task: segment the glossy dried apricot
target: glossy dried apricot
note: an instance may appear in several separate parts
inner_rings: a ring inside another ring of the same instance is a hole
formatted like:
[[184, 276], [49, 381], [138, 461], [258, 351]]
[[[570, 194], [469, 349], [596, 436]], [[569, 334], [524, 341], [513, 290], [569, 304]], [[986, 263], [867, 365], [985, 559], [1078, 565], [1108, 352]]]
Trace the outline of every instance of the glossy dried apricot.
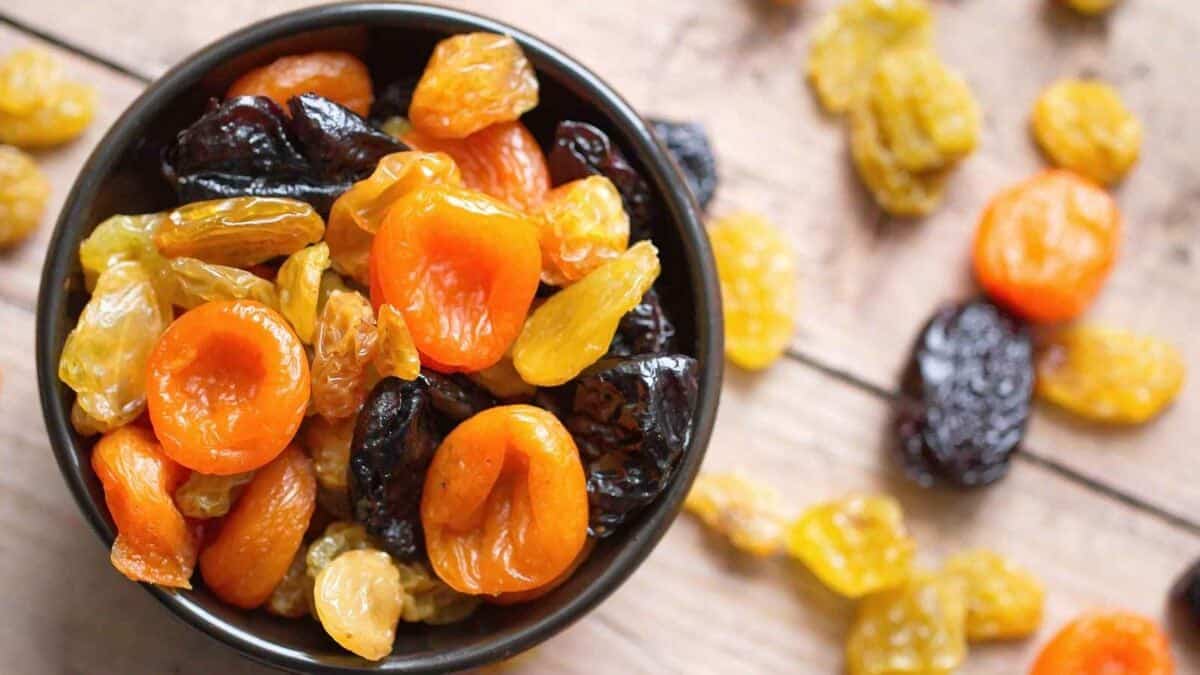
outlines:
[[1063, 80], [1050, 86], [1038, 98], [1032, 114], [1032, 128], [1034, 136], [1040, 147], [1055, 164], [1105, 185], [1119, 181], [1138, 159], [1142, 138], [1142, 125], [1125, 106], [1117, 92], [1107, 84], [1095, 81]]
[[225, 516], [229, 511], [244, 485], [250, 482], [254, 472], [250, 472], [220, 476], [209, 475], [193, 471], [184, 483], [174, 491], [174, 500], [181, 513], [189, 518], [204, 519]]
[[200, 554], [199, 568], [206, 585], [219, 599], [238, 607], [249, 609], [263, 604], [287, 572], [299, 548], [315, 507], [316, 485], [312, 464], [302, 451], [293, 446], [284, 450], [271, 462], [257, 472], [224, 521], [216, 537]]
[[385, 304], [379, 308], [377, 322], [379, 342], [375, 365], [376, 370], [381, 377], [397, 377], [404, 380], [414, 380], [420, 373], [420, 357], [401, 312], [391, 305]]
[[290, 323], [300, 340], [306, 344], [312, 344], [317, 318], [320, 287], [323, 274], [330, 264], [330, 251], [328, 245], [322, 242], [297, 251], [289, 256], [279, 268], [275, 281], [278, 294], [280, 312]]
[[211, 301], [247, 299], [256, 301], [275, 309], [279, 308], [279, 298], [274, 284], [250, 272], [239, 268], [212, 264], [193, 258], [174, 258], [166, 262], [170, 273], [170, 299], [173, 304], [188, 310]]
[[36, 49], [22, 49], [10, 53], [0, 64], [0, 143], [30, 148], [56, 145], [72, 139], [81, 134], [93, 117], [96, 104], [95, 92], [91, 87], [66, 79], [57, 61], [47, 53]]
[[538, 210], [539, 240], [542, 252], [542, 279], [545, 283], [562, 286], [572, 283], [606, 262], [614, 259], [627, 249], [630, 230], [630, 220], [624, 209], [620, 193], [609, 179], [602, 176], [592, 176], [562, 185], [550, 191]]
[[642, 241], [631, 247], [619, 257], [602, 265], [580, 280], [553, 295], [530, 315], [513, 346], [512, 355], [515, 368], [525, 382], [538, 386], [555, 386], [569, 381], [605, 354], [615, 335], [621, 318], [636, 306], [658, 277], [661, 269], [656, 248], [648, 241]]
[[421, 516], [430, 562], [439, 577], [458, 592], [489, 595], [533, 589], [551, 582], [572, 563], [586, 542], [588, 517], [587, 490], [578, 451], [569, 433], [551, 413], [529, 405], [491, 407], [459, 424], [438, 447], [427, 474], [421, 504]]
[[235, 197], [186, 204], [171, 211], [152, 236], [158, 249], [166, 257], [193, 257], [212, 263], [244, 268], [284, 255], [289, 255], [322, 238], [325, 224], [309, 204], [292, 199], [260, 197]]
[[996, 553], [983, 549], [978, 549], [957, 554], [948, 559], [944, 568], [944, 573], [959, 576], [966, 582], [967, 604], [966, 634], [969, 641], [976, 642], [1021, 638], [1036, 633], [1042, 619], [1045, 592], [1042, 585], [1033, 575]]
[[481, 32], [451, 36], [438, 43], [413, 93], [408, 113], [413, 127], [434, 138], [463, 138], [494, 123], [514, 121], [538, 105], [538, 84], [535, 72], [518, 44], [509, 36]]
[[270, 98], [286, 111], [289, 99], [304, 93], [314, 93], [342, 105], [363, 117], [368, 116], [374, 98], [371, 78], [367, 68], [363, 62], [350, 53], [337, 51], [318, 51], [299, 55], [285, 56], [245, 73], [232, 84], [226, 94], [226, 99], [241, 96], [264, 96]]
[[188, 589], [196, 560], [197, 546], [194, 536], [172, 499], [172, 493], [188, 476], [187, 470], [166, 457], [150, 432], [140, 427], [126, 426], [106, 434], [96, 444], [92, 451], [91, 466], [104, 488], [106, 505], [118, 531], [111, 552], [111, 561], [115, 568], [131, 580]]
[[31, 157], [13, 146], [0, 145], [0, 248], [7, 247], [24, 239], [36, 228], [42, 217], [50, 190], [50, 184]]
[[960, 578], [950, 575], [926, 574], [919, 574], [902, 586], [870, 595], [861, 602], [846, 645], [849, 675], [950, 675], [964, 661], [966, 652], [965, 633], [966, 602], [965, 585]]
[[1175, 669], [1166, 634], [1151, 619], [1122, 610], [1090, 611], [1063, 627], [1040, 652], [1030, 671], [1030, 675], [1173, 675]]
[[748, 212], [726, 216], [712, 223], [708, 230], [720, 280], [725, 318], [726, 355], [738, 366], [753, 370], [765, 368], [781, 356], [791, 339], [796, 308], [796, 267], [790, 244], [782, 232], [763, 217]]
[[382, 659], [391, 652], [396, 630], [403, 608], [404, 595], [398, 571], [387, 554], [376, 550], [355, 550], [342, 553], [320, 572], [315, 581], [313, 593], [313, 606], [318, 619], [327, 633], [344, 648], [366, 659], [376, 661]]
[[1121, 216], [1114, 201], [1104, 190], [1075, 174], [1060, 170], [1049, 170], [1036, 175], [1002, 192], [992, 199], [980, 219], [975, 238], [973, 256], [976, 278], [992, 298], [1029, 320], [1037, 322], [1066, 321], [1079, 315], [1092, 301], [1105, 281], [1117, 255], [1121, 233]]
[[378, 338], [373, 310], [369, 301], [359, 293], [334, 291], [324, 307], [317, 325], [312, 362], [312, 403], [314, 412], [331, 420], [349, 417], [357, 413], [366, 396], [368, 368], [376, 354]]
[[193, 470], [220, 476], [253, 470], [271, 461], [290, 443], [304, 416], [310, 394], [308, 360], [303, 347], [282, 316], [259, 302], [247, 300], [209, 302], [185, 313], [168, 327], [151, 354], [148, 365], [147, 394], [151, 423], [168, 456]]
[[696, 480], [683, 505], [687, 511], [697, 516], [705, 525], [728, 538], [732, 546], [756, 556], [770, 556], [783, 548], [786, 519], [785, 509], [779, 493], [769, 486], [755, 482], [738, 473], [711, 474], [703, 473]]
[[460, 169], [466, 186], [494, 197], [521, 211], [532, 212], [538, 207], [550, 189], [550, 178], [545, 157], [535, 138], [521, 122], [515, 121], [494, 124], [461, 139], [436, 139], [413, 130], [404, 135], [402, 140], [414, 148], [428, 152], [440, 152], [450, 156]]
[[517, 336], [536, 292], [541, 265], [535, 225], [527, 218], [484, 194], [445, 186], [427, 186], [405, 196], [392, 207], [373, 243], [372, 260], [378, 284], [373, 284], [372, 294], [375, 305], [390, 304], [400, 310], [421, 356], [437, 364], [439, 370], [479, 370], [496, 364]]
[[1120, 424], [1140, 424], [1156, 416], [1172, 402], [1182, 387], [1187, 367], [1177, 348], [1159, 339], [1122, 330], [1090, 326], [1076, 326], [1056, 332], [1043, 344], [1037, 360], [1036, 394], [1042, 398], [1085, 418], [1101, 422]]

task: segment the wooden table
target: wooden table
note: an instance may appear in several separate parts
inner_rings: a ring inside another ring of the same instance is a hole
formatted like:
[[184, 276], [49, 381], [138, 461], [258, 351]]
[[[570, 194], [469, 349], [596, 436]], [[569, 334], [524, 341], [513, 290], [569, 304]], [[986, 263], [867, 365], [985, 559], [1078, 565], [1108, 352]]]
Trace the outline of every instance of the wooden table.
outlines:
[[[1055, 627], [1084, 608], [1116, 604], [1166, 619], [1165, 596], [1173, 577], [1200, 553], [1200, 464], [1194, 445], [1200, 432], [1200, 386], [1189, 386], [1169, 414], [1142, 429], [1115, 431], [1087, 426], [1040, 408], [1010, 477], [993, 488], [968, 494], [919, 490], [898, 479], [890, 457], [889, 399], [913, 335], [938, 303], [972, 294], [966, 252], [977, 214], [992, 193], [1043, 165], [1025, 130], [1028, 111], [1039, 89], [1059, 76], [1094, 74], [1116, 84], [1147, 127], [1142, 161], [1116, 193], [1128, 221], [1123, 258], [1089, 317], [1160, 335], [1179, 344], [1192, 368], [1200, 370], [1200, 98], [1200, 8], [1191, 0], [1128, 0], [1108, 18], [1082, 19], [1045, 0], [937, 0], [939, 50], [971, 81], [986, 114], [982, 148], [954, 175], [944, 208], [920, 222], [893, 222], [871, 204], [853, 177], [838, 120], [821, 115], [805, 83], [802, 66], [814, 20], [837, 0], [810, 0], [797, 10], [774, 9], [764, 0], [639, 1], [460, 0], [450, 3], [522, 26], [579, 57], [645, 113], [702, 121], [714, 137], [723, 181], [713, 210], [757, 209], [788, 229], [801, 262], [802, 306], [791, 357], [760, 376], [730, 370], [707, 468], [743, 467], [779, 487], [798, 506], [853, 491], [888, 491], [901, 499], [928, 565], [967, 545], [991, 546], [1035, 570], [1049, 588], [1046, 625], [1031, 641], [973, 649], [962, 673], [1019, 674]], [[31, 43], [53, 51], [101, 93], [100, 116], [81, 140], [38, 157], [54, 184], [53, 206], [34, 240], [0, 259], [0, 525], [0, 604], [5, 616], [0, 645], [8, 673], [182, 673], [257, 672], [257, 668], [180, 623], [113, 571], [59, 479], [40, 419], [32, 359], [37, 280], [52, 217], [94, 142], [148, 81], [203, 44], [252, 20], [311, 3], [288, 0], [173, 2], [162, 0], [4, 0], [0, 13], [0, 54]], [[682, 517], [640, 571], [598, 610], [521, 661], [529, 672], [840, 672], [843, 639], [854, 608], [784, 561], [750, 562], [731, 554]], [[1200, 672], [1200, 658], [1186, 624], [1172, 625], [1180, 673]]]

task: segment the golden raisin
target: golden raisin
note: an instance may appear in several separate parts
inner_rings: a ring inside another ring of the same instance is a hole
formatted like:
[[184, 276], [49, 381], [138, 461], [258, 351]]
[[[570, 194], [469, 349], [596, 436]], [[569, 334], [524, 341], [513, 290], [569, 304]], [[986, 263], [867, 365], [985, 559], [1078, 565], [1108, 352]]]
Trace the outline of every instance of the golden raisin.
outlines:
[[470, 379], [486, 389], [494, 396], [502, 400], [532, 397], [536, 392], [536, 387], [525, 382], [515, 368], [510, 350], [494, 365], [483, 370], [468, 374]]
[[306, 344], [312, 344], [317, 316], [320, 286], [323, 274], [330, 264], [330, 248], [323, 242], [298, 250], [287, 258], [279, 269], [275, 282], [278, 293], [280, 311], [289, 322], [302, 342]]
[[227, 514], [243, 486], [253, 478], [253, 472], [247, 472], [222, 476], [210, 475], [193, 471], [186, 481], [174, 491], [174, 500], [181, 513], [187, 517], [201, 519], [221, 517]]
[[374, 542], [361, 524], [341, 521], [336, 521], [329, 524], [320, 536], [310, 543], [305, 554], [307, 576], [314, 581], [323, 569], [342, 553], [352, 550], [374, 549]]
[[1115, 90], [1106, 84], [1094, 81], [1064, 80], [1054, 84], [1044, 91], [1035, 105], [1032, 117], [1033, 133], [1040, 147], [1055, 164], [1106, 185], [1119, 181], [1138, 159], [1142, 138], [1142, 125], [1125, 106]]
[[344, 491], [348, 490], [348, 469], [350, 454], [350, 447], [354, 431], [355, 420], [352, 416], [343, 420], [329, 421], [319, 416], [305, 420], [302, 433], [303, 444], [312, 458], [319, 486], [325, 490]]
[[965, 655], [966, 592], [964, 582], [955, 575], [919, 574], [904, 585], [868, 596], [861, 602], [846, 645], [849, 675], [949, 675], [963, 662]]
[[1112, 8], [1116, 4], [1117, 0], [1062, 0], [1066, 5], [1079, 12], [1086, 15], [1097, 15], [1105, 12]]
[[407, 622], [422, 622], [432, 625], [443, 625], [463, 620], [472, 614], [482, 602], [481, 597], [466, 594], [456, 591], [433, 574], [424, 563], [419, 562], [410, 564], [394, 562], [399, 573], [404, 595], [404, 605], [401, 619]]
[[28, 236], [40, 222], [50, 190], [50, 184], [31, 157], [17, 148], [0, 144], [0, 249], [14, 244]]
[[72, 139], [81, 133], [93, 117], [96, 104], [95, 92], [92, 88], [66, 79], [60, 66], [50, 55], [35, 49], [23, 49], [12, 53], [0, 63], [0, 143], [30, 148], [56, 145]]
[[186, 309], [192, 309], [210, 301], [246, 299], [258, 301], [274, 309], [279, 309], [279, 300], [275, 287], [271, 282], [240, 268], [212, 264], [193, 258], [180, 257], [169, 260], [167, 264], [171, 274], [170, 298], [173, 304]]
[[339, 292], [335, 291], [328, 300], [317, 323], [312, 362], [312, 404], [315, 411], [328, 419], [339, 419], [349, 417], [357, 413], [366, 396], [367, 368], [376, 354], [378, 338], [373, 311], [369, 301], [357, 292]]
[[880, 118], [865, 98], [860, 98], [850, 110], [849, 128], [851, 156], [859, 176], [877, 204], [887, 212], [896, 216], [921, 216], [933, 211], [941, 202], [948, 173], [946, 169], [918, 172], [908, 171], [902, 167], [883, 134]]
[[396, 630], [403, 608], [404, 597], [399, 575], [387, 553], [374, 550], [356, 550], [342, 553], [321, 571], [315, 581], [313, 593], [313, 607], [322, 626], [331, 637], [346, 649], [368, 660], [380, 660], [391, 652]]
[[236, 197], [190, 203], [172, 210], [154, 234], [154, 242], [161, 253], [169, 257], [188, 256], [212, 263], [246, 268], [282, 255], [289, 255], [322, 238], [325, 224], [309, 204], [291, 199], [255, 197]]
[[757, 556], [770, 556], [782, 549], [787, 516], [779, 494], [769, 486], [754, 482], [738, 473], [715, 474], [704, 473], [697, 478], [685, 501], [685, 509], [698, 517], [704, 524], [727, 537], [734, 547]]
[[628, 246], [630, 223], [619, 192], [610, 180], [602, 176], [590, 176], [555, 188], [548, 193], [539, 210], [539, 242], [542, 252], [542, 282], [562, 286], [576, 281], [604, 263], [619, 256]]
[[[94, 288], [98, 276], [108, 268], [120, 262], [131, 261], [141, 262], [147, 270], [154, 272], [164, 269], [167, 263], [154, 245], [153, 234], [166, 217], [165, 213], [138, 215], [114, 215], [101, 222], [79, 246], [79, 257], [84, 276], [86, 288], [90, 291]], [[160, 289], [167, 286], [159, 285]], [[160, 290], [165, 295], [170, 294]]]
[[960, 576], [965, 582], [967, 604], [966, 635], [972, 641], [1004, 640], [1025, 637], [1037, 631], [1042, 619], [1045, 593], [1041, 583], [1030, 573], [990, 550], [979, 549], [956, 554], [945, 563], [945, 574]]
[[283, 578], [273, 590], [264, 607], [271, 614], [288, 618], [301, 618], [311, 613], [312, 580], [306, 575], [306, 548], [300, 547]]
[[388, 303], [379, 308], [377, 323], [378, 337], [378, 349], [374, 366], [381, 377], [391, 376], [406, 380], [414, 380], [420, 373], [420, 357], [401, 312]]

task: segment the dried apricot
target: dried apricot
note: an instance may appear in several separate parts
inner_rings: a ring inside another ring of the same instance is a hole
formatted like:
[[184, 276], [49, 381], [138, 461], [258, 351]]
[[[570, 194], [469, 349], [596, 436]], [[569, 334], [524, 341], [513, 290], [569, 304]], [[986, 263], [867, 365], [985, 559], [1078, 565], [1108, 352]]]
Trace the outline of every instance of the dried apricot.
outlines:
[[968, 640], [978, 642], [1026, 637], [1037, 631], [1042, 619], [1045, 592], [1043, 586], [1033, 575], [994, 552], [981, 549], [956, 554], [946, 561], [944, 573], [959, 576], [966, 582], [967, 604], [966, 633]]
[[1036, 102], [1032, 117], [1032, 129], [1039, 146], [1055, 164], [1105, 185], [1119, 181], [1138, 159], [1142, 138], [1142, 125], [1125, 106], [1117, 92], [1107, 84], [1095, 81], [1063, 80], [1047, 88]]
[[387, 554], [377, 550], [355, 550], [342, 553], [320, 572], [315, 581], [313, 595], [313, 607], [322, 627], [341, 646], [361, 657], [375, 661], [382, 659], [391, 652], [396, 630], [403, 608], [403, 592], [398, 571]]
[[609, 179], [602, 176], [592, 176], [562, 185], [550, 191], [538, 210], [539, 240], [542, 252], [542, 279], [545, 283], [562, 286], [576, 281], [604, 263], [616, 258], [627, 248], [630, 230], [629, 218], [624, 209], [620, 193]]
[[434, 138], [463, 138], [494, 123], [515, 121], [538, 104], [538, 82], [532, 66], [515, 40], [508, 36], [481, 32], [451, 36], [438, 43], [413, 93], [409, 110], [409, 119], [415, 128]]
[[648, 241], [642, 241], [631, 247], [619, 257], [602, 265], [580, 280], [553, 295], [530, 315], [513, 346], [513, 363], [522, 380], [537, 386], [551, 386], [563, 384], [605, 355], [615, 335], [621, 318], [638, 304], [660, 273], [658, 250]]
[[1114, 201], [1104, 190], [1075, 174], [1060, 170], [1048, 170], [999, 193], [985, 209], [978, 226], [973, 253], [975, 272], [980, 283], [993, 299], [1033, 322], [1064, 322], [1077, 316], [1091, 303], [1103, 284], [1116, 258], [1121, 234], [1121, 216]]
[[366, 396], [368, 368], [376, 354], [378, 338], [373, 311], [369, 301], [359, 293], [334, 291], [325, 305], [317, 325], [312, 362], [312, 405], [316, 413], [331, 420], [349, 417], [357, 413]]
[[767, 556], [778, 552], [783, 547], [786, 516], [781, 497], [772, 487], [752, 481], [739, 473], [712, 474], [704, 473], [697, 478], [685, 501], [684, 508], [695, 515], [707, 526], [727, 537], [734, 547], [757, 556]]
[[578, 451], [569, 433], [551, 413], [532, 406], [516, 405], [490, 408], [460, 423], [438, 447], [426, 477], [421, 506], [421, 517], [430, 561], [436, 574], [458, 592], [489, 595], [533, 589], [551, 582], [573, 562], [587, 539], [588, 510], [586, 485]]
[[725, 317], [726, 341], [726, 354], [736, 365], [753, 370], [765, 368], [781, 356], [791, 339], [796, 308], [796, 269], [791, 247], [783, 233], [763, 217], [748, 212], [723, 217], [711, 224], [708, 231], [720, 280]]
[[304, 93], [314, 93], [342, 105], [363, 117], [368, 116], [374, 98], [371, 78], [365, 64], [352, 54], [338, 51], [318, 51], [300, 55], [284, 56], [244, 74], [232, 84], [226, 94], [226, 99], [241, 96], [264, 96], [270, 98], [286, 111], [289, 99]]
[[400, 310], [420, 354], [441, 370], [479, 370], [496, 364], [517, 336], [536, 292], [541, 265], [535, 225], [522, 215], [486, 195], [448, 186], [429, 186], [402, 197], [388, 213], [372, 247], [372, 260], [378, 284], [373, 286], [372, 295], [376, 305], [388, 303]]
[[263, 304], [248, 300], [210, 302], [185, 313], [166, 330], [149, 358], [147, 385], [150, 419], [167, 455], [194, 470], [219, 476], [253, 470], [271, 461], [290, 443], [303, 418], [310, 392], [307, 354], [284, 318]]
[[118, 532], [111, 551], [111, 561], [115, 568], [130, 579], [171, 587], [188, 588], [196, 560], [197, 543], [183, 516], [176, 507], [171, 495], [188, 474], [187, 470], [166, 457], [150, 432], [137, 426], [125, 426], [102, 436], [93, 449], [91, 464], [104, 489], [106, 503]]
[[95, 91], [90, 87], [66, 79], [57, 61], [47, 53], [36, 49], [22, 49], [10, 53], [0, 64], [0, 143], [30, 148], [56, 145], [72, 139], [81, 134], [93, 117], [96, 104]]
[[42, 217], [50, 190], [50, 184], [31, 157], [15, 147], [0, 144], [0, 248], [12, 245], [24, 239], [36, 228]]
[[904, 585], [867, 596], [861, 603], [846, 646], [849, 675], [949, 675], [963, 662], [966, 653], [965, 632], [966, 600], [964, 582], [954, 575], [918, 574]]
[[323, 242], [302, 249], [289, 256], [279, 268], [275, 281], [278, 294], [280, 312], [289, 321], [300, 340], [307, 345], [313, 342], [318, 309], [320, 286], [323, 274], [330, 264], [330, 251], [328, 245]]
[[1179, 350], [1162, 340], [1121, 330], [1091, 326], [1076, 326], [1056, 332], [1043, 345], [1037, 361], [1036, 392], [1040, 397], [1083, 417], [1100, 422], [1123, 424], [1137, 424], [1145, 422], [1157, 415], [1173, 401], [1183, 385], [1186, 367]]
[[279, 298], [272, 283], [250, 272], [239, 268], [206, 263], [196, 258], [173, 258], [166, 262], [171, 275], [169, 297], [174, 305], [188, 310], [211, 301], [245, 299], [254, 300], [274, 309], [279, 308]]
[[186, 204], [171, 211], [153, 235], [158, 251], [169, 257], [194, 257], [206, 262], [239, 267], [247, 267], [283, 255], [289, 255], [322, 238], [325, 224], [309, 204], [291, 199], [260, 197], [235, 197]]
[[179, 509], [186, 517], [199, 519], [214, 518], [226, 515], [229, 511], [244, 485], [250, 482], [253, 477], [253, 472], [249, 472], [220, 476], [209, 475], [193, 471], [184, 483], [174, 491], [174, 500]]
[[200, 555], [199, 568], [206, 585], [219, 598], [238, 607], [249, 609], [263, 604], [287, 572], [299, 548], [315, 507], [316, 485], [312, 464], [302, 451], [292, 445], [257, 472], [225, 519], [217, 536]]
[[420, 357], [401, 312], [391, 305], [385, 304], [379, 308], [377, 323], [379, 342], [378, 351], [374, 365], [380, 377], [397, 377], [404, 380], [414, 380], [420, 373]]
[[1122, 610], [1089, 612], [1075, 619], [1058, 632], [1042, 650], [1030, 670], [1030, 675], [1093, 675], [1102, 673], [1106, 675], [1172, 675], [1175, 671], [1167, 637], [1158, 625], [1148, 618]]

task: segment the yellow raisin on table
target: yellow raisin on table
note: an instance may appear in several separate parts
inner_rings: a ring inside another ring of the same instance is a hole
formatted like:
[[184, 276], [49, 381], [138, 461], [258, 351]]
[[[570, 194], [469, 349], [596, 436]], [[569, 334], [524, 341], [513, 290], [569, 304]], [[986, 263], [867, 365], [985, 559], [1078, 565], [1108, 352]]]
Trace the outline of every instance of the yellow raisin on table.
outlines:
[[312, 344], [317, 317], [321, 283], [325, 271], [330, 265], [330, 256], [329, 247], [323, 242], [298, 250], [287, 258], [278, 270], [275, 283], [278, 295], [281, 312], [289, 322], [302, 342], [306, 344]]
[[1139, 424], [1159, 415], [1174, 399], [1184, 384], [1186, 367], [1182, 356], [1175, 347], [1157, 338], [1116, 329], [1085, 325], [1067, 328], [1052, 334], [1041, 346], [1037, 360], [1036, 391], [1039, 397], [1082, 417], [1095, 421], [1116, 424]]
[[1108, 185], [1119, 181], [1138, 160], [1142, 138], [1142, 126], [1124, 104], [1116, 91], [1108, 85], [1098, 81], [1064, 80], [1052, 85], [1043, 92], [1035, 104], [1032, 116], [1032, 128], [1035, 139], [1048, 157], [1057, 165], [1071, 170], [1101, 184]]
[[254, 477], [254, 471], [221, 476], [205, 474], [193, 471], [186, 481], [175, 490], [174, 499], [176, 505], [184, 516], [200, 519], [215, 518], [226, 515], [229, 511], [241, 490]]
[[860, 93], [873, 73], [880, 58], [890, 50], [907, 47], [921, 47], [931, 45], [933, 18], [925, 0], [849, 0], [822, 18], [816, 27], [808, 61], [808, 75], [821, 103], [828, 112], [839, 113], [845, 111]]
[[7, 247], [24, 239], [36, 228], [43, 214], [50, 190], [50, 184], [31, 157], [15, 147], [0, 144], [0, 248]]
[[12, 53], [0, 62], [0, 142], [29, 148], [53, 146], [75, 138], [84, 130], [93, 117], [96, 104], [95, 92], [91, 87], [66, 79], [57, 61], [47, 53], [36, 49], [22, 49]]
[[707, 526], [726, 537], [735, 548], [757, 556], [769, 556], [782, 550], [787, 517], [785, 507], [779, 493], [769, 486], [757, 483], [738, 473], [703, 473], [696, 480], [683, 505], [687, 511], [695, 515]]
[[905, 169], [887, 143], [880, 119], [867, 97], [861, 97], [851, 109], [849, 116], [849, 128], [851, 156], [861, 180], [877, 204], [887, 212], [896, 216], [920, 216], [932, 212], [941, 202], [949, 169], [915, 172]]
[[904, 524], [902, 510], [896, 500], [886, 496], [852, 496], [811, 507], [787, 528], [786, 541], [788, 553], [805, 564], [826, 586], [845, 596], [855, 598], [903, 584], [909, 578], [916, 547]]
[[868, 596], [861, 602], [847, 641], [846, 648], [849, 675], [950, 675], [963, 662], [966, 652], [965, 628], [966, 620], [966, 584], [957, 576], [920, 573], [903, 585]]
[[210, 263], [239, 267], [247, 267], [280, 256], [289, 255], [322, 238], [325, 224], [310, 204], [287, 198], [235, 197], [190, 203], [172, 210], [152, 235], [158, 250], [167, 257], [194, 257]]
[[965, 582], [967, 604], [966, 633], [968, 640], [975, 642], [1023, 638], [1036, 632], [1042, 621], [1045, 591], [1042, 585], [1033, 575], [992, 551], [977, 549], [957, 554], [948, 559], [944, 567], [945, 574], [960, 576]]
[[167, 260], [167, 266], [172, 274], [169, 296], [173, 304], [186, 309], [191, 309], [208, 302], [219, 300], [250, 299], [258, 301], [274, 309], [279, 308], [279, 299], [273, 283], [250, 272], [239, 268], [207, 263], [197, 259], [184, 257]]
[[727, 356], [740, 367], [752, 370], [764, 369], [782, 355], [791, 339], [796, 309], [796, 267], [790, 245], [782, 232], [763, 217], [750, 213], [738, 213], [718, 219], [709, 226], [708, 232], [719, 275], [725, 319], [725, 348]]
[[380, 660], [391, 652], [398, 622], [403, 611], [404, 597], [399, 575], [388, 554], [375, 550], [355, 550], [342, 553], [321, 571], [314, 582], [313, 607], [321, 625], [338, 644], [357, 655], [369, 660]]

